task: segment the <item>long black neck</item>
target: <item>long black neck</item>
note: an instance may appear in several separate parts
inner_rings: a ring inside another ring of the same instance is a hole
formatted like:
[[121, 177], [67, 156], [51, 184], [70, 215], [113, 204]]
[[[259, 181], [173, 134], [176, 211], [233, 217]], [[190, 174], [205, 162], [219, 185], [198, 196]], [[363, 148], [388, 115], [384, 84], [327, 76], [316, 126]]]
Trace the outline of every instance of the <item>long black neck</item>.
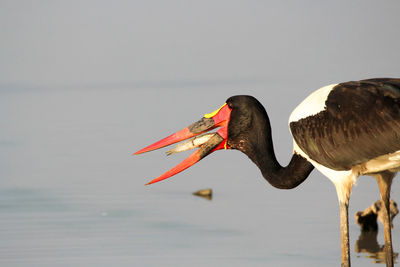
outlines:
[[[286, 167], [282, 167], [277, 160], [274, 152], [270, 124], [268, 116], [264, 108], [259, 107], [257, 110], [252, 113], [251, 119], [247, 119], [242, 114], [241, 119], [242, 123], [247, 120], [248, 124], [248, 130], [244, 133], [238, 134], [232, 141], [233, 147], [242, 151], [257, 165], [265, 179], [273, 186], [280, 189], [291, 189], [296, 187], [306, 179], [314, 168], [314, 166], [301, 156], [294, 153], [289, 163]], [[235, 123], [233, 125], [231, 134], [234, 136], [235, 130]]]
[[296, 187], [302, 183], [309, 175], [314, 168], [314, 166], [301, 156], [297, 154], [293, 154], [291, 159], [289, 163], [286, 167], [282, 167], [276, 159], [272, 148], [268, 153], [258, 157], [250, 157], [253, 161], [260, 169], [264, 178], [273, 186], [280, 189], [291, 189]]

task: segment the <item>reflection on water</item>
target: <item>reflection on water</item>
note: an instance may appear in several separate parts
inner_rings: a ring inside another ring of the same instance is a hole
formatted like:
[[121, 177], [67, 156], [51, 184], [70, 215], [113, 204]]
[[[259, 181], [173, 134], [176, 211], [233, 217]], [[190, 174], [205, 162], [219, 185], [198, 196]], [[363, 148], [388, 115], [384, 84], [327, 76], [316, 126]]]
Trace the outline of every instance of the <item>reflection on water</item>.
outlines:
[[[381, 200], [376, 200], [371, 206], [367, 208], [364, 211], [360, 211], [355, 214], [355, 219], [357, 223], [361, 228], [361, 232], [359, 237], [355, 245], [355, 252], [360, 253], [364, 253], [368, 254], [364, 257], [373, 259], [373, 263], [386, 263], [386, 258], [385, 245], [380, 246], [377, 240], [378, 232], [378, 225], [377, 220], [379, 219], [383, 224], [383, 204]], [[397, 203], [390, 199], [390, 206], [391, 226], [393, 229], [393, 221], [396, 216], [399, 212], [397, 207]], [[393, 252], [394, 263], [398, 262], [397, 261], [398, 253]]]
[[[356, 241], [355, 248], [355, 252], [360, 253], [366, 253], [365, 257], [368, 258], [373, 259], [374, 264], [375, 263], [386, 263], [386, 258], [385, 245], [380, 246], [377, 240], [378, 232], [379, 231], [361, 231], [358, 240]], [[393, 252], [394, 263], [397, 263], [397, 260], [399, 253], [395, 252]], [[361, 257], [359, 254], [357, 257]]]

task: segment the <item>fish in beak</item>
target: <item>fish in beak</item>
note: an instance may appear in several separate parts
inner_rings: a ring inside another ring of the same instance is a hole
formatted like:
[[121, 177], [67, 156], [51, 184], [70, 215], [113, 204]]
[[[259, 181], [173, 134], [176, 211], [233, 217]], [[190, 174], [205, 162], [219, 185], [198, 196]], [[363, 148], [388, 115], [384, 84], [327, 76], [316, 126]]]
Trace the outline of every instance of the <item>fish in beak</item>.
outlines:
[[[187, 158], [179, 164], [170, 170], [146, 184], [147, 185], [155, 183], [168, 178], [190, 167], [214, 151], [222, 149], [228, 149], [227, 140], [227, 129], [230, 117], [231, 110], [227, 104], [225, 103], [222, 107], [211, 113], [204, 115], [204, 117], [198, 121], [179, 131], [165, 138], [134, 153], [136, 155], [161, 148], [186, 140], [188, 140], [178, 145], [173, 149], [167, 152], [167, 155], [199, 147], [199, 149], [194, 152]], [[205, 133], [218, 127], [222, 127], [217, 132], [213, 133]]]

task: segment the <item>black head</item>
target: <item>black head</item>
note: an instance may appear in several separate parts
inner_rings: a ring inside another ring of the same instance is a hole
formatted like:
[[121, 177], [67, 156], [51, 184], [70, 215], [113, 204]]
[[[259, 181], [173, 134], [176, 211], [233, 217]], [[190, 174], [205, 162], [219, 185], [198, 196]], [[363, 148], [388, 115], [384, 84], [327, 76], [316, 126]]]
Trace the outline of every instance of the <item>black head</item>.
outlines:
[[264, 149], [268, 143], [269, 138], [266, 138], [271, 132], [269, 119], [265, 109], [259, 101], [252, 96], [245, 95], [231, 96], [226, 102], [231, 109], [231, 113], [228, 128], [228, 139], [227, 141], [230, 148], [239, 150], [251, 157], [251, 154], [256, 153], [260, 153], [259, 149]]
[[[183, 129], [136, 152], [135, 154], [139, 154], [157, 149], [185, 140], [189, 139], [188, 142], [181, 143], [178, 147], [183, 151], [191, 148], [200, 147], [187, 158], [175, 167], [149, 182], [148, 184], [152, 184], [170, 177], [188, 168], [211, 153], [217, 150], [230, 148], [240, 150], [246, 154], [258, 165], [262, 163], [258, 158], [261, 154], [268, 143], [266, 136], [270, 134], [270, 129], [268, 117], [262, 105], [254, 97], [241, 95], [229, 98], [223, 106], [212, 113], [206, 114], [203, 118]], [[216, 128], [220, 129], [216, 132], [201, 136], [199, 140], [195, 142], [195, 137]]]

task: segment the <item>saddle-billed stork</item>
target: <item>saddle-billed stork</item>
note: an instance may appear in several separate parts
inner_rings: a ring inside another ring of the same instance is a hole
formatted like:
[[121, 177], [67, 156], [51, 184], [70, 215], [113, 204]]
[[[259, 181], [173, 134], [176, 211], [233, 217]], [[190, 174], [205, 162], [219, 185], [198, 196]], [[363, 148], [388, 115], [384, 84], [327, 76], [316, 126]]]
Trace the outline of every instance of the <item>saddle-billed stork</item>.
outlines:
[[[400, 168], [400, 78], [377, 78], [329, 85], [321, 88], [311, 94], [293, 111], [289, 119], [289, 125], [293, 138], [293, 155], [287, 167], [282, 167], [277, 160], [274, 152], [269, 119], [265, 109], [255, 97], [242, 95], [230, 97], [221, 108], [205, 116], [197, 122], [135, 153], [139, 154], [153, 150], [194, 137], [176, 148], [171, 153], [192, 148], [199, 147], [196, 151], [174, 168], [148, 183], [151, 184], [160, 181], [178, 173], [194, 164], [212, 152], [221, 149], [236, 149], [242, 151], [257, 165], [265, 179], [274, 187], [282, 189], [291, 189], [302, 183], [315, 167], [332, 181], [336, 188], [340, 209], [341, 247], [341, 258], [342, 266], [350, 266], [349, 232], [348, 223], [348, 204], [352, 187], [359, 175], [371, 175], [377, 180], [384, 207], [384, 232], [387, 266], [393, 266], [393, 257], [389, 208], [390, 190], [393, 177]], [[217, 127], [221, 127], [216, 133], [201, 136], [200, 140], [195, 137]]]

